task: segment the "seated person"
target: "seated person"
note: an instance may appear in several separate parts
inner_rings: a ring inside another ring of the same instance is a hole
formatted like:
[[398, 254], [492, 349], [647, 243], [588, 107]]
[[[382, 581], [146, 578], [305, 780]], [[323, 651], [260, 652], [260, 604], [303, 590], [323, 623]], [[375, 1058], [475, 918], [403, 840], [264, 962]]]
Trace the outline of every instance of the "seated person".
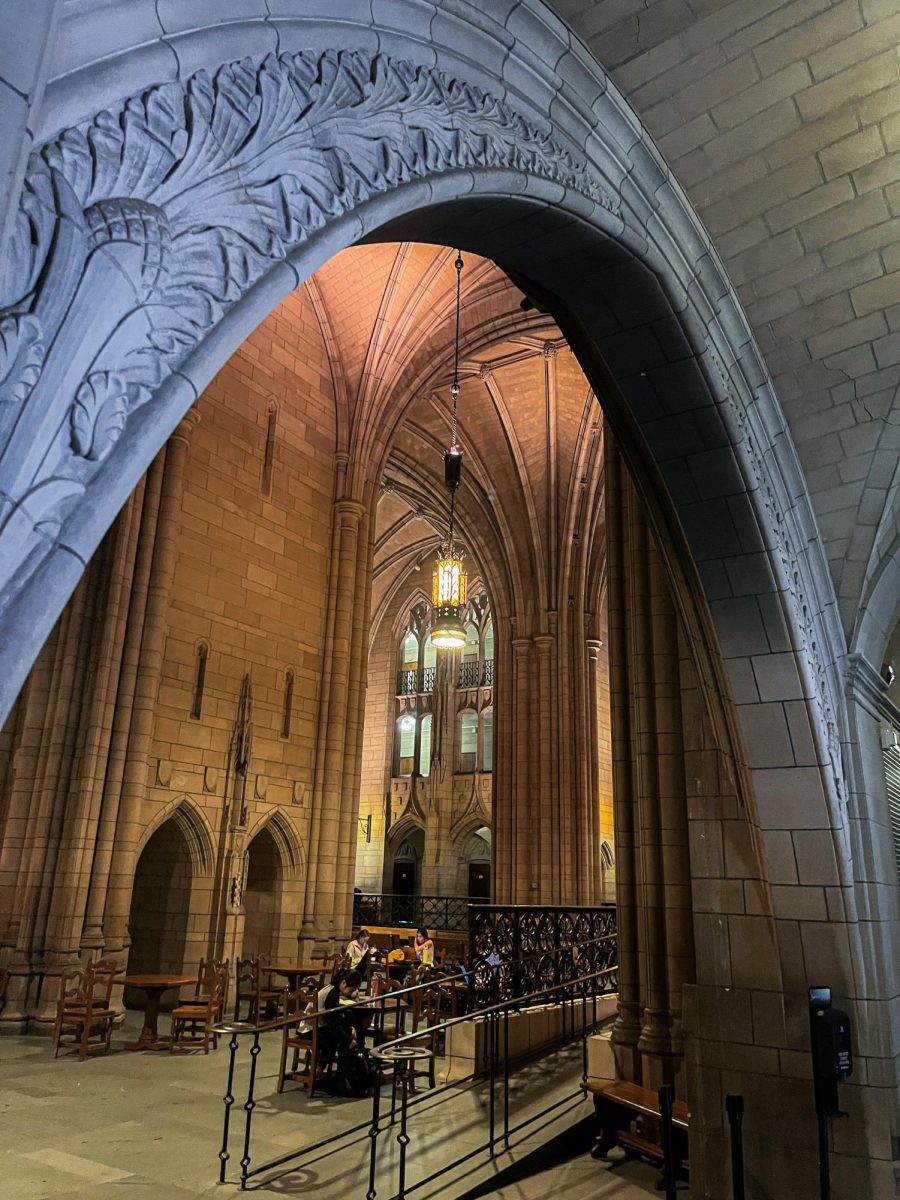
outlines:
[[420, 928], [417, 932], [413, 946], [417, 962], [423, 966], [432, 966], [434, 962], [434, 943], [428, 933], [427, 929]]
[[317, 1003], [317, 1010], [326, 1014], [319, 1020], [319, 1045], [322, 1062], [328, 1062], [343, 1049], [352, 1045], [362, 1046], [363, 1042], [364, 1016], [363, 1011], [353, 1011], [362, 980], [359, 972], [351, 971], [337, 976], [335, 981], [320, 990]]
[[347, 945], [345, 955], [349, 962], [350, 970], [365, 973], [368, 966], [369, 942], [369, 932], [363, 928], [358, 930], [355, 936]]

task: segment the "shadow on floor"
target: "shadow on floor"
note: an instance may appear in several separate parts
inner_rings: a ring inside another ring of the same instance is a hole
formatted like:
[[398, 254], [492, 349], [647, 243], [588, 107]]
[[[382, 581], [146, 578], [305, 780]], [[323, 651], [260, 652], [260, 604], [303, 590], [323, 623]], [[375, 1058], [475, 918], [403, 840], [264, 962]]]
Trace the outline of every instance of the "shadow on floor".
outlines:
[[596, 1134], [596, 1123], [592, 1116], [579, 1121], [514, 1163], [501, 1170], [490, 1179], [459, 1195], [455, 1200], [476, 1200], [501, 1193], [504, 1188], [553, 1169], [575, 1158], [588, 1154], [594, 1143]]

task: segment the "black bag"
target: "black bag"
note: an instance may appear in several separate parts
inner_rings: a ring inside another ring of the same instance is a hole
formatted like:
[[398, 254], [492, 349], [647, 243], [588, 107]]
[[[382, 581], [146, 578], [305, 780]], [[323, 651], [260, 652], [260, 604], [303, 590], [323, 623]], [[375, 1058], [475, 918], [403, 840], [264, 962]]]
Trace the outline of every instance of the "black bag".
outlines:
[[366, 1051], [355, 1046], [349, 1046], [339, 1052], [335, 1066], [334, 1083], [334, 1093], [339, 1096], [358, 1098], [371, 1095], [376, 1073]]

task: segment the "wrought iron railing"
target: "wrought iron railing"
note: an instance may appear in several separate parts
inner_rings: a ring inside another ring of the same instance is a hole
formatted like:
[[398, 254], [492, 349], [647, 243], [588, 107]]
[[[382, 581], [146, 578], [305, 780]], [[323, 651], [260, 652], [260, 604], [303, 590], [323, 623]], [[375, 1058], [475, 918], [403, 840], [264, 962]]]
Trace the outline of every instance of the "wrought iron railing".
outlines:
[[436, 667], [427, 667], [420, 670], [399, 670], [397, 677], [397, 695], [413, 695], [417, 693], [429, 693], [434, 690]]
[[[588, 1078], [588, 1036], [603, 1018], [602, 1008], [598, 1013], [597, 998], [610, 991], [608, 971], [575, 973], [562, 987], [552, 984], [512, 997], [501, 997], [496, 986], [488, 1003], [477, 1007], [464, 970], [431, 977], [422, 983], [392, 991], [389, 996], [365, 996], [356, 1002], [357, 1011], [387, 1012], [387, 1003], [416, 1009], [416, 997], [429, 994], [437, 983], [458, 987], [467, 998], [463, 1012], [428, 1025], [431, 1048], [409, 1052], [422, 1041], [422, 1029], [403, 1034], [397, 1024], [397, 1035], [374, 1048], [381, 1069], [373, 1089], [371, 1121], [347, 1127], [292, 1149], [284, 1148], [276, 1158], [261, 1162], [254, 1158], [253, 1119], [256, 1108], [257, 1062], [263, 1037], [294, 1028], [301, 1018], [299, 1011], [257, 1024], [229, 1020], [216, 1027], [216, 1033], [229, 1039], [227, 1075], [218, 1179], [227, 1183], [232, 1155], [232, 1118], [239, 1089], [236, 1069], [241, 1038], [250, 1042], [246, 1100], [241, 1106], [243, 1113], [239, 1186], [243, 1192], [251, 1188], [253, 1180], [277, 1170], [283, 1180], [287, 1166], [296, 1171], [304, 1161], [324, 1162], [349, 1140], [364, 1134], [369, 1143], [368, 1200], [377, 1200], [379, 1187], [394, 1195], [394, 1200], [405, 1200], [409, 1193], [470, 1161], [480, 1150], [465, 1147], [463, 1154], [408, 1188], [406, 1179], [408, 1123], [418, 1105], [434, 1140], [434, 1101], [477, 1085], [480, 1077], [486, 1079], [487, 1137], [483, 1148], [491, 1159], [499, 1142], [509, 1148], [510, 1138], [583, 1094]], [[581, 1041], [581, 1080], [570, 1096], [554, 1100], [538, 1113], [512, 1125], [511, 1059], [515, 1056], [510, 1037], [510, 1015], [521, 1009], [543, 1004], [558, 1005], [560, 1019], [548, 1042], [558, 1045]], [[480, 1052], [471, 1072], [414, 1095], [410, 1059], [446, 1054], [446, 1031], [475, 1020], [483, 1031]], [[379, 1162], [380, 1137], [394, 1128], [399, 1114], [396, 1193], [392, 1182], [384, 1185], [394, 1161]], [[569, 946], [557, 950], [555, 956], [565, 964], [555, 973], [568, 974]], [[382, 1111], [382, 1085], [392, 1082], [389, 1111]], [[326, 1010], [303, 1014], [302, 1020], [316, 1023], [328, 1017]], [[524, 980], [527, 962], [514, 963]], [[671, 1150], [665, 1153], [671, 1179]], [[582, 944], [578, 949], [586, 953], [591, 947]]]
[[461, 662], [459, 666], [457, 687], [476, 687], [480, 684], [481, 676], [481, 663], [475, 659], [475, 661]]
[[482, 685], [489, 686], [493, 685], [494, 679], [494, 660], [488, 660], [483, 663]]
[[[564, 986], [572, 979], [586, 972], [606, 971], [609, 991], [617, 989], [616, 910], [614, 904], [591, 907], [539, 906], [499, 906], [488, 904], [470, 909], [468, 962], [477, 1005], [492, 1003], [555, 985]], [[559, 953], [571, 946], [572, 954]]]
[[355, 926], [408, 926], [413, 929], [422, 928], [455, 932], [466, 932], [469, 928], [468, 905], [479, 903], [462, 896], [432, 896], [373, 893], [356, 893], [354, 897], [353, 918]]
[[418, 672], [415, 670], [399, 670], [397, 678], [397, 695], [406, 695], [415, 694], [417, 690], [417, 678]]

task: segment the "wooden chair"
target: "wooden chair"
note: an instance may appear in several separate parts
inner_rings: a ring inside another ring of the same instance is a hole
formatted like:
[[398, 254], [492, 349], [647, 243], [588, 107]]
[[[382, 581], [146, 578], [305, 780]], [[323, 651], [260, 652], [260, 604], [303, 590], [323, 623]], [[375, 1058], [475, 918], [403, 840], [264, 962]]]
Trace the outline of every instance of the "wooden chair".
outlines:
[[329, 979], [333, 979], [338, 972], [344, 970], [348, 970], [350, 966], [350, 961], [348, 956], [342, 952], [338, 953], [324, 955], [324, 964], [328, 974]]
[[410, 1069], [409, 1084], [410, 1095], [416, 1093], [416, 1079], [427, 1078], [430, 1088], [436, 1087], [435, 1070], [435, 1062], [438, 1052], [439, 1033], [434, 1027], [441, 1022], [440, 1005], [440, 998], [435, 988], [419, 994], [425, 997], [421, 1007], [426, 1027], [424, 1032], [417, 1037], [404, 1043], [405, 1047], [429, 1049], [432, 1055], [427, 1059], [413, 1061]]
[[240, 1022], [242, 1001], [247, 1000], [249, 1006], [247, 1020], [257, 1025], [265, 1013], [275, 1018], [283, 1006], [285, 990], [271, 986], [267, 970], [266, 960], [254, 957], [249, 959], [239, 959], [237, 965], [237, 984], [235, 1010], [235, 1020]]
[[[410, 1008], [405, 1000], [390, 1000], [391, 993], [403, 990], [399, 981], [381, 977], [374, 977], [369, 994], [376, 999], [381, 998], [383, 1003], [371, 1005], [373, 1012], [371, 1023], [365, 1033], [372, 1038], [373, 1047], [398, 1037], [404, 1032], [406, 1015]], [[393, 1014], [393, 1027], [389, 1026], [387, 1018]]]
[[117, 964], [111, 959], [103, 959], [91, 964], [92, 985], [91, 992], [92, 1006], [96, 1009], [106, 1009], [111, 1008], [112, 989], [116, 982], [116, 976], [119, 969]]
[[[279, 1093], [283, 1091], [286, 1080], [303, 1083], [309, 1097], [313, 1096], [316, 1084], [326, 1077], [328, 1068], [323, 1068], [319, 1061], [319, 1021], [307, 1018], [306, 1009], [310, 1004], [315, 1012], [319, 989], [300, 987], [288, 994], [286, 1002], [288, 1016], [296, 1018], [296, 1022], [284, 1027], [277, 1088]], [[291, 1065], [288, 1069], [288, 1056], [291, 1056]]]
[[171, 1015], [171, 1036], [169, 1048], [170, 1052], [178, 1046], [202, 1046], [204, 1053], [208, 1055], [210, 1040], [215, 1050], [219, 1041], [214, 1027], [219, 1021], [226, 996], [228, 979], [228, 963], [215, 964], [212, 976], [205, 972], [209, 989], [202, 1003], [195, 996], [189, 1002], [176, 1006]]
[[198, 969], [198, 973], [195, 989], [194, 996], [179, 1001], [179, 1005], [186, 1005], [205, 1006], [216, 987], [220, 971], [224, 969], [224, 987], [220, 989], [218, 1017], [220, 1017], [227, 998], [230, 975], [230, 959], [218, 961], [201, 958]]
[[[115, 1011], [108, 1007], [100, 1007], [95, 1001], [111, 993], [112, 983], [102, 971], [99, 982], [95, 977], [93, 968], [89, 966], [82, 969], [71, 969], [64, 972], [60, 981], [60, 991], [52, 1041], [55, 1058], [61, 1053], [77, 1053], [80, 1060], [99, 1050], [108, 1051], [110, 1044]], [[101, 992], [100, 997], [95, 993], [95, 986]]]

